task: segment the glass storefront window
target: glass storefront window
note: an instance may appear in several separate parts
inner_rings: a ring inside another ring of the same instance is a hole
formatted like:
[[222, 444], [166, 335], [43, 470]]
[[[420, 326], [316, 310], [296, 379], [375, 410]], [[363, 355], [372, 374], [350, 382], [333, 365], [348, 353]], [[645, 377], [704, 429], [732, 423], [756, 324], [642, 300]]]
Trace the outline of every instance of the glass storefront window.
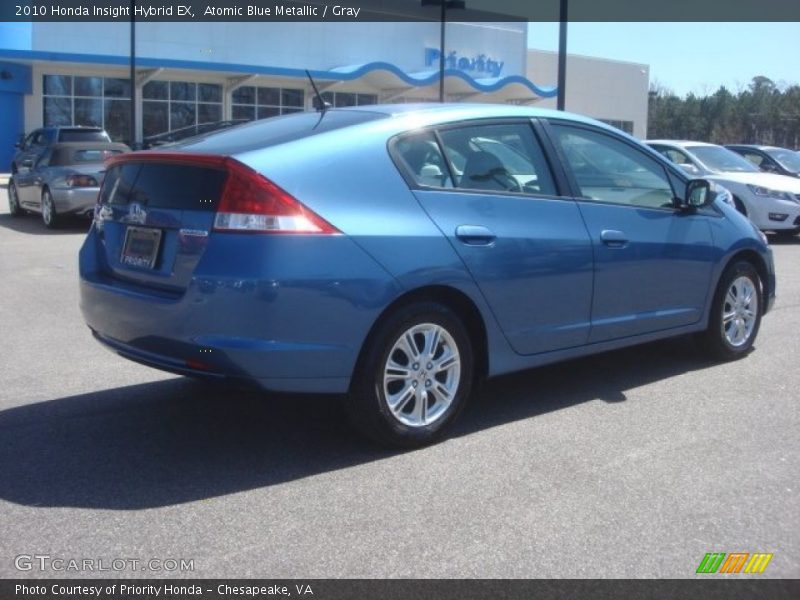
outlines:
[[85, 126], [104, 127], [114, 141], [130, 141], [129, 129], [130, 109], [130, 84], [127, 78], [106, 78], [97, 76], [43, 75], [43, 121], [45, 126]]
[[333, 107], [345, 107], [378, 104], [378, 99], [376, 94], [366, 94], [347, 92], [322, 92], [323, 100], [327, 102]]
[[172, 81], [150, 81], [143, 87], [142, 94], [143, 136], [147, 137], [203, 123], [222, 121], [222, 86], [218, 84]]
[[281, 88], [246, 86], [241, 86], [232, 92], [232, 118], [250, 120], [267, 118], [304, 110], [305, 96], [304, 90], [292, 88]]
[[142, 93], [144, 99], [167, 100], [169, 99], [169, 86], [167, 81], [150, 81], [143, 86]]

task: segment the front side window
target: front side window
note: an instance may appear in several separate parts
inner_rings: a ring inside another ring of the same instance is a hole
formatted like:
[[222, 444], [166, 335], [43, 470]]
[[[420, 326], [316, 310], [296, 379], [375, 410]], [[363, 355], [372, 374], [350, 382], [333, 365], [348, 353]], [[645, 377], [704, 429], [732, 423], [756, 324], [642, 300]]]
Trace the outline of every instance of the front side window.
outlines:
[[528, 122], [505, 124], [473, 125], [462, 127], [444, 129], [440, 134], [445, 154], [452, 169], [456, 187], [465, 189], [550, 195], [556, 195], [556, 188], [542, 149]]
[[569, 125], [554, 124], [553, 128], [579, 189], [580, 196], [585, 199], [652, 208], [672, 208], [674, 194], [665, 170], [658, 162], [643, 152], [620, 140], [599, 132]]

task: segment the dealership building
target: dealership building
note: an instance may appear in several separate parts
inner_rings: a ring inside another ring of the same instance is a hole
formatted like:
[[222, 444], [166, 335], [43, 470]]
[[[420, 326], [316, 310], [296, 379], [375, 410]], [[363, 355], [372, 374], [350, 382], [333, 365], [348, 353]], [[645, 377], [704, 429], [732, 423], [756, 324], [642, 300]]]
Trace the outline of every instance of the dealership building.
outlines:
[[[308, 69], [328, 102], [337, 107], [393, 102], [427, 102], [439, 100], [440, 22], [424, 22], [311, 22], [295, 23], [251, 22], [137, 22], [135, 38], [135, 85], [130, 87], [130, 24], [126, 22], [86, 23], [0, 23], [0, 172], [10, 164], [14, 143], [21, 133], [46, 125], [95, 125], [104, 127], [115, 140], [136, 140], [192, 125], [234, 119], [255, 119], [310, 109], [314, 93], [304, 70]], [[527, 50], [528, 27], [526, 22], [447, 22], [445, 57], [445, 98], [452, 102], [493, 102], [554, 107], [557, 93], [557, 53]], [[569, 56], [566, 92], [566, 109], [604, 120], [641, 137], [646, 134], [648, 69], [645, 65]], [[135, 107], [135, 135], [130, 132], [131, 102]]]

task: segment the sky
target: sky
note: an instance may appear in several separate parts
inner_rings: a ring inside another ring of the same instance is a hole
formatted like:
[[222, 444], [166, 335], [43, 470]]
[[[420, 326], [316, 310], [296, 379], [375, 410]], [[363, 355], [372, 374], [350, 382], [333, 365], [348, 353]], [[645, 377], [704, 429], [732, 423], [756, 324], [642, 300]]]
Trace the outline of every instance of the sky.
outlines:
[[[570, 23], [568, 27], [568, 53], [640, 63], [650, 64], [650, 80], [682, 96], [691, 92], [700, 95], [711, 94], [724, 84], [732, 93], [747, 87], [753, 77], [762, 74], [777, 83], [800, 84], [800, 23], [673, 23]], [[559, 23], [529, 23], [528, 48], [557, 51]], [[556, 82], [537, 81], [534, 73], [533, 80], [540, 85], [550, 85]]]

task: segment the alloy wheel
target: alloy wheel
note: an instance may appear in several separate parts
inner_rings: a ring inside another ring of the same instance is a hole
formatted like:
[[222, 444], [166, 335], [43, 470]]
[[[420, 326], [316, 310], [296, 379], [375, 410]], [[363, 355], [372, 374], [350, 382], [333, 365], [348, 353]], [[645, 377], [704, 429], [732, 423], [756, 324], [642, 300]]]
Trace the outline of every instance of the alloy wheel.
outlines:
[[52, 223], [53, 219], [53, 214], [54, 210], [51, 195], [49, 191], [45, 191], [42, 195], [42, 218], [45, 225], [49, 227]]
[[461, 357], [453, 336], [442, 326], [431, 323], [421, 323], [408, 329], [396, 340], [388, 354], [383, 370], [383, 388], [385, 400], [393, 417], [406, 426], [415, 428], [428, 426], [444, 416], [451, 404], [458, 389], [461, 377]]
[[755, 283], [748, 276], [738, 276], [730, 285], [725, 295], [722, 313], [722, 324], [723, 334], [728, 344], [736, 348], [743, 346], [748, 342], [753, 333], [758, 312], [758, 295]]

